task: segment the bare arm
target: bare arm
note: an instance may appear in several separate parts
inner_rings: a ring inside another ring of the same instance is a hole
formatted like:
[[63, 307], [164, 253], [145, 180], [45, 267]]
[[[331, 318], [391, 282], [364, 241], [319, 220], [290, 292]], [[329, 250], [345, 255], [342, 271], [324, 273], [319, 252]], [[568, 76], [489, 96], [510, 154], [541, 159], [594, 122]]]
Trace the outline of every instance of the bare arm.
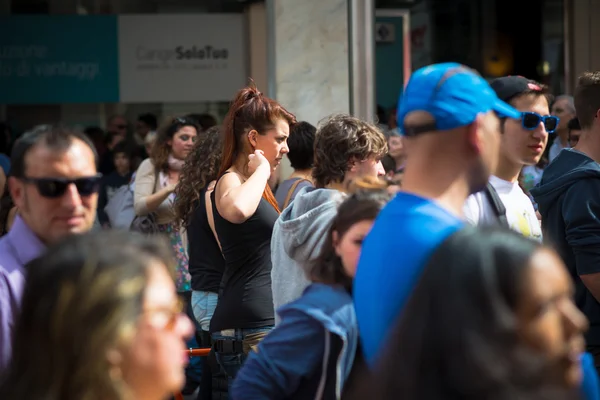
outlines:
[[154, 193], [145, 197], [146, 207], [147, 211], [150, 212], [156, 211], [158, 208], [168, 197], [174, 190], [176, 185], [170, 185], [165, 187]]
[[244, 222], [256, 212], [271, 173], [271, 169], [269, 163], [259, 150], [255, 152], [256, 153], [249, 156], [249, 170], [253, 171], [250, 176], [244, 183], [238, 174], [226, 174], [219, 182], [215, 190], [215, 196], [217, 209], [222, 217], [232, 223], [240, 224]]

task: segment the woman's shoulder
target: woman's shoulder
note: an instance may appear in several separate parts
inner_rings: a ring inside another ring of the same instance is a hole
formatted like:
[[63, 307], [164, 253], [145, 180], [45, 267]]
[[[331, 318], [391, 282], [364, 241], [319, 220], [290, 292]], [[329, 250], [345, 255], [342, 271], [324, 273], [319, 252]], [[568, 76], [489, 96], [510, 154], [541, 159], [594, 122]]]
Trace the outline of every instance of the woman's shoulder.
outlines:
[[145, 175], [154, 172], [155, 168], [154, 164], [150, 158], [147, 158], [141, 162], [135, 174], [139, 176], [140, 175]]

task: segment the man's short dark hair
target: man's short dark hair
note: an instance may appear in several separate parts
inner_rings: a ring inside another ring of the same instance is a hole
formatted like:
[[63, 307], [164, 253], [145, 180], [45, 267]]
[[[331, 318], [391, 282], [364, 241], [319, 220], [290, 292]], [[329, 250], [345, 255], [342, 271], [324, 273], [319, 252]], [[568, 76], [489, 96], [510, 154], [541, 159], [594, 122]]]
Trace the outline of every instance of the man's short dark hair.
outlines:
[[600, 71], [596, 71], [594, 72], [585, 72], [579, 77], [577, 87], [574, 95], [574, 99], [576, 114], [582, 128], [587, 129], [591, 128], [594, 120], [600, 108]]
[[149, 113], [145, 113], [138, 116], [138, 121], [145, 123], [150, 129], [151, 130], [156, 130], [158, 125], [157, 118], [154, 114]]
[[95, 165], [98, 166], [98, 156], [95, 147], [87, 135], [74, 130], [59, 126], [45, 126], [26, 133], [17, 140], [14, 146], [11, 156], [11, 170], [10, 175], [19, 178], [25, 177], [25, 173], [26, 167], [25, 162], [25, 158], [32, 148], [38, 145], [42, 145], [56, 152], [63, 152], [69, 149], [76, 138], [84, 143], [93, 151]]
[[569, 131], [574, 130], [581, 130], [581, 126], [578, 118], [576, 117], [568, 121], [568, 129]]
[[293, 125], [290, 129], [290, 134], [287, 142], [289, 149], [288, 158], [290, 161], [292, 167], [296, 170], [304, 170], [309, 169], [312, 167], [314, 160], [314, 146], [316, 127], [304, 120]]

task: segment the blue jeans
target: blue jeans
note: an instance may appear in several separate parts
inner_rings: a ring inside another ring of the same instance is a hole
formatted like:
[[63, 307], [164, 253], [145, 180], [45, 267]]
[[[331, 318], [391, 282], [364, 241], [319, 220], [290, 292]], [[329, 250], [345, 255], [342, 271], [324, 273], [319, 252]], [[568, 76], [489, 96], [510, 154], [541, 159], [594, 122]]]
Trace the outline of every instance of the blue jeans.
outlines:
[[216, 293], [204, 291], [192, 291], [191, 303], [195, 319], [202, 330], [208, 332], [209, 330], [210, 322], [216, 308], [218, 299], [218, 294]]
[[[192, 357], [185, 369], [186, 381], [185, 388], [181, 391], [185, 394], [193, 393], [195, 389], [199, 386], [201, 379], [203, 362], [201, 358], [197, 357]], [[179, 294], [182, 298], [184, 302], [184, 311], [190, 320], [194, 323], [195, 331], [199, 332], [199, 326], [194, 317], [191, 302], [191, 291], [186, 292], [179, 292]], [[189, 348], [195, 348], [199, 347], [196, 334], [186, 340], [186, 346]]]
[[[244, 329], [230, 329], [212, 333], [213, 342], [221, 340], [232, 340], [243, 343], [243, 351], [222, 353], [215, 350], [215, 356], [220, 372], [219, 376], [227, 376], [227, 390], [229, 391], [230, 387], [238, 372], [241, 368], [247, 357], [248, 352], [252, 350], [275, 326], [267, 326], [267, 327]], [[213, 383], [213, 388], [216, 386]]]

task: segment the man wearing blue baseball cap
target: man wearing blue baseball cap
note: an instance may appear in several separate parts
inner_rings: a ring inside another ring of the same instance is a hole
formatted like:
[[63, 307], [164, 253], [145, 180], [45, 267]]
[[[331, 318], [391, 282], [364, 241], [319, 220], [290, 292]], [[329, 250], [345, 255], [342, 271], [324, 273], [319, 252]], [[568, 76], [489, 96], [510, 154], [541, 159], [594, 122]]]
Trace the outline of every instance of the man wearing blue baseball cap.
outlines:
[[466, 198], [484, 188], [497, 163], [500, 138], [499, 117], [521, 118], [518, 111], [499, 99], [488, 83], [473, 70], [457, 63], [444, 63], [424, 67], [413, 74], [400, 100], [397, 118], [400, 131], [404, 136], [408, 154], [401, 192], [383, 209], [362, 246], [361, 256], [354, 282], [353, 292], [364, 354], [369, 365], [373, 366], [382, 350], [389, 331], [395, 322], [410, 294], [428, 257], [441, 242], [464, 224], [462, 211]]

